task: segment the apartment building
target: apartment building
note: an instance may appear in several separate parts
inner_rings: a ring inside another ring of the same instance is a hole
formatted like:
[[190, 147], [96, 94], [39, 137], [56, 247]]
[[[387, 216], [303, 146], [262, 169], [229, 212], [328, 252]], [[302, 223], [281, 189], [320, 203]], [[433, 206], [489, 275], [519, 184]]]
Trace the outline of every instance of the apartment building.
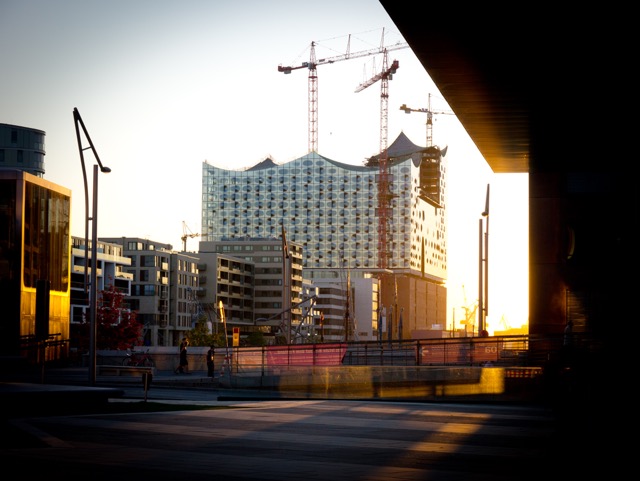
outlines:
[[224, 307], [228, 324], [240, 327], [242, 333], [250, 332], [254, 326], [271, 335], [276, 335], [278, 330], [289, 342], [302, 320], [303, 310], [301, 304], [303, 300], [302, 248], [298, 243], [286, 242], [286, 249], [282, 238], [261, 238], [239, 237], [214, 241], [200, 241], [198, 255], [202, 264], [206, 264], [206, 274], [201, 274], [200, 279], [201, 290], [207, 301], [222, 302]]
[[[255, 263], [242, 257], [235, 257], [231, 255], [216, 251], [216, 246], [207, 245], [198, 254], [199, 289], [194, 292], [194, 300], [201, 315], [205, 315], [210, 325], [211, 332], [217, 333], [222, 332], [226, 327], [224, 322], [228, 322], [228, 326], [245, 328], [245, 336], [248, 326], [253, 326], [255, 321], [254, 306]], [[220, 304], [224, 310], [225, 318], [223, 322]]]
[[119, 237], [117, 238], [101, 238], [100, 241], [122, 245], [124, 255], [132, 260], [127, 272], [133, 276], [130, 295], [127, 300], [131, 309], [137, 311], [137, 318], [143, 325], [144, 344], [156, 346], [176, 346], [181, 338], [194, 327], [194, 305], [192, 292], [198, 288], [198, 258], [193, 254], [172, 251], [172, 245], [135, 237]]
[[[124, 255], [122, 245], [106, 242], [99, 240], [96, 248], [97, 252], [96, 277], [97, 284], [96, 289], [98, 293], [113, 286], [126, 296], [130, 295], [133, 276], [128, 270], [131, 265], [131, 259]], [[91, 249], [90, 240], [88, 247], [85, 243], [85, 239], [80, 237], [72, 236], [71, 283], [71, 323], [81, 323], [88, 316], [89, 304], [89, 276], [91, 267], [93, 263], [91, 259]]]

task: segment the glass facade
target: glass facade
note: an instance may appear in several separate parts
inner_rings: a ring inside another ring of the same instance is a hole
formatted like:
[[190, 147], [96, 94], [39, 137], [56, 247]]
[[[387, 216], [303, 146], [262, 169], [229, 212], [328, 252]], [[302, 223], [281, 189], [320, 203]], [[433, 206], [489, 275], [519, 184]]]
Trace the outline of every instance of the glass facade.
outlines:
[[46, 187], [26, 182], [25, 187], [23, 260], [23, 286], [29, 288], [35, 288], [38, 279], [46, 279], [50, 281], [52, 291], [69, 292], [70, 274], [70, 196], [52, 190]]
[[[339, 163], [313, 152], [280, 166], [269, 159], [246, 170], [226, 170], [204, 162], [202, 181], [202, 241], [237, 240], [257, 238], [280, 238], [282, 224], [290, 240], [303, 246], [303, 268], [314, 277], [321, 277], [324, 270], [372, 271], [378, 267], [379, 220], [378, 215], [378, 167], [361, 166]], [[439, 203], [437, 207], [424, 199], [420, 171], [422, 161], [413, 154], [389, 161], [389, 173], [391, 200], [387, 230], [388, 268], [397, 272], [423, 276], [440, 283], [446, 279], [446, 240], [445, 169], [444, 162], [438, 162], [440, 180]]]
[[45, 170], [45, 132], [40, 130], [13, 125], [0, 123], [0, 168], [9, 168], [22, 170], [38, 177], [43, 177]]
[[[0, 169], [0, 279], [0, 298], [3, 308], [3, 317], [0, 323], [0, 348], [5, 355], [23, 355], [31, 361], [58, 359], [68, 355], [70, 303], [70, 267], [71, 251], [70, 216], [71, 194], [70, 190], [23, 171], [12, 169]], [[38, 348], [37, 342], [45, 340], [48, 344], [44, 353]]]

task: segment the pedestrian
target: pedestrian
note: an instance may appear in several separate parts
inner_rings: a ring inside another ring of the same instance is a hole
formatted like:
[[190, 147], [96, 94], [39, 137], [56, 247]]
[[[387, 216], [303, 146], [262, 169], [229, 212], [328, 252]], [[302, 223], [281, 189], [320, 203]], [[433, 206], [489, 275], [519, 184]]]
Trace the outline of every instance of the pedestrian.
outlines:
[[179, 356], [179, 365], [174, 372], [177, 374], [189, 374], [188, 367], [187, 350], [189, 343], [188, 338], [184, 337], [180, 345]]
[[207, 351], [206, 356], [206, 361], [208, 372], [208, 377], [214, 378], [214, 362], [215, 350], [213, 345], [211, 345], [209, 350]]
[[563, 361], [565, 366], [570, 366], [573, 362], [573, 352], [574, 348], [573, 346], [574, 342], [573, 335], [573, 324], [572, 320], [568, 320], [564, 329], [563, 338], [563, 342], [562, 351]]
[[564, 329], [563, 344], [564, 347], [567, 348], [571, 347], [573, 343], [573, 324], [572, 320], [568, 320]]

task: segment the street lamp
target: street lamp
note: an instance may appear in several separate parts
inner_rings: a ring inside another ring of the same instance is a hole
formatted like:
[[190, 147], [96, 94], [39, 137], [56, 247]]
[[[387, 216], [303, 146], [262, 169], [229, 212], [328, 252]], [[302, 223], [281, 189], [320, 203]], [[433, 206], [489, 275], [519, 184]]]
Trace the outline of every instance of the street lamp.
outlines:
[[[478, 335], [482, 336], [486, 335], [486, 317], [488, 313], [488, 248], [489, 226], [489, 202], [490, 184], [487, 185], [485, 208], [481, 215], [482, 216], [479, 220], [479, 301], [478, 315], [479, 319], [478, 326]], [[483, 218], [486, 218], [486, 229], [483, 229]]]
[[[89, 335], [89, 377], [88, 381], [90, 385], [95, 385], [96, 377], [96, 346], [97, 328], [96, 321], [97, 299], [97, 242], [98, 188], [98, 166], [103, 173], [108, 173], [112, 170], [102, 164], [77, 108], [74, 108], [73, 115], [82, 168], [85, 194], [85, 274], [84, 289], [86, 295], [89, 286], [89, 320], [90, 324]], [[84, 157], [84, 150], [91, 149], [98, 164], [93, 166], [93, 201], [91, 218], [89, 216], [89, 199], [87, 178]], [[91, 259], [91, 273], [90, 280], [87, 287], [88, 251], [88, 227], [90, 219], [92, 224]], [[89, 147], [83, 149], [79, 127], [82, 127], [85, 136], [89, 143]]]
[[292, 344], [291, 333], [292, 328], [291, 297], [291, 284], [292, 262], [291, 256], [289, 252], [284, 225], [283, 221], [281, 225], [282, 231], [282, 249], [283, 253], [282, 260], [283, 287], [282, 294], [282, 300], [283, 314], [282, 323], [286, 330], [285, 336], [287, 344]]

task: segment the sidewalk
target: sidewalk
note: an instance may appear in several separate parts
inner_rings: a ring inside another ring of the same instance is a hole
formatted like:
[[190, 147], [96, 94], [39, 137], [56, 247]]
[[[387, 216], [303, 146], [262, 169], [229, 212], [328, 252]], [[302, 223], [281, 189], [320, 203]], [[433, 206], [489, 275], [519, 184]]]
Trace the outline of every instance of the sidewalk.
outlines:
[[151, 390], [166, 389], [195, 389], [209, 391], [220, 391], [220, 395], [233, 391], [252, 398], [268, 393], [268, 399], [364, 399], [396, 401], [437, 402], [483, 402], [536, 404], [539, 400], [539, 381], [526, 379], [526, 385], [519, 384], [524, 379], [507, 379], [510, 383], [499, 382], [504, 370], [499, 368], [426, 367], [417, 378], [414, 368], [404, 372], [401, 367], [392, 367], [386, 371], [381, 368], [347, 366], [339, 370], [289, 370], [262, 375], [246, 373], [231, 375], [216, 370], [214, 378], [206, 377], [206, 370], [200, 370], [185, 374], [178, 374], [173, 370], [159, 370], [155, 368], [136, 368], [117, 366], [100, 366], [92, 387], [87, 367], [49, 368], [41, 372], [31, 372], [29, 376], [4, 376], [0, 381], [29, 382], [34, 384], [84, 387], [139, 388], [138, 393], [143, 387], [146, 379]]
[[5, 373], [0, 380], [0, 396], [3, 400], [3, 412], [8, 416], [37, 413], [38, 415], [68, 413], [120, 399], [142, 399], [171, 401], [175, 402], [214, 403], [219, 400], [246, 399], [284, 399], [279, 392], [251, 389], [227, 389], [219, 385], [219, 372], [215, 372], [216, 378], [208, 378], [205, 371], [197, 371], [187, 374], [177, 374], [171, 370], [160, 371], [156, 370], [146, 393], [142, 375], [96, 376], [95, 385], [89, 385], [89, 375], [87, 367], [72, 367], [70, 368], [49, 368], [45, 372], [37, 371]]

